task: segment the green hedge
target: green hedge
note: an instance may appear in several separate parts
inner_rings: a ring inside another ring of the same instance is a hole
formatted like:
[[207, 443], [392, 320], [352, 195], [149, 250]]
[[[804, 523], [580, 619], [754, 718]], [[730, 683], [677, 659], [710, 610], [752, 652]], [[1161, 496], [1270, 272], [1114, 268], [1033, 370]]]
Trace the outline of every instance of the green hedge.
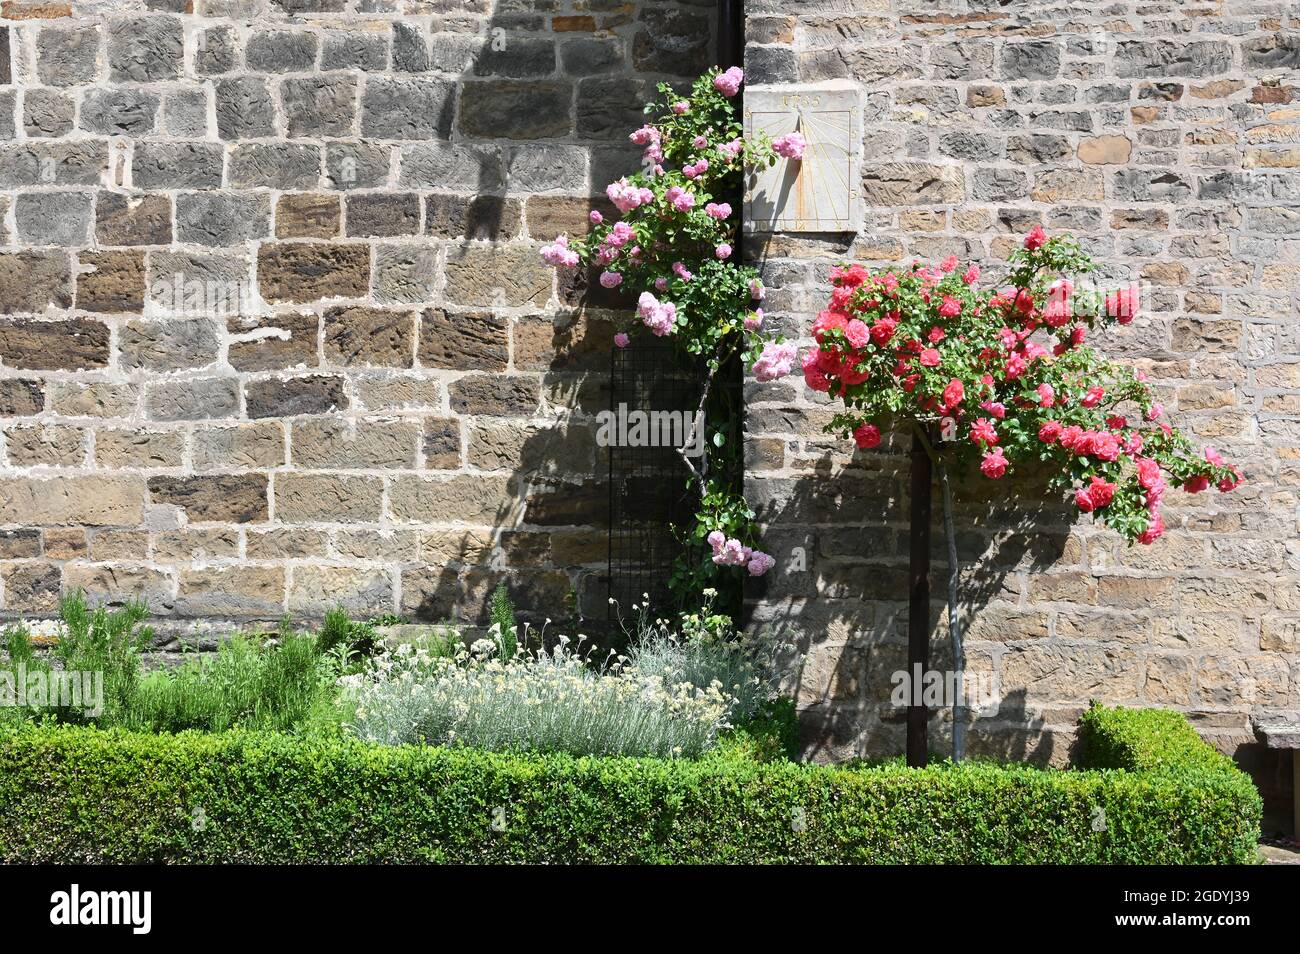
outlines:
[[1093, 768], [1114, 768], [1132, 771], [1198, 771], [1244, 778], [1230, 759], [1204, 742], [1180, 712], [1158, 709], [1109, 708], [1094, 703], [1080, 720], [1078, 764]]
[[[1114, 768], [1071, 772], [977, 763], [912, 771], [898, 765], [857, 769], [756, 761], [743, 750], [691, 761], [524, 756], [418, 747], [387, 748], [345, 740], [250, 733], [150, 735], [71, 727], [32, 728], [0, 734], [0, 860], [28, 862], [722, 862], [1209, 863], [1253, 861], [1261, 802], [1247, 778], [1166, 726], [1167, 719], [1094, 714], [1084, 721], [1084, 750]], [[1180, 753], [1175, 765], [1161, 753]]]

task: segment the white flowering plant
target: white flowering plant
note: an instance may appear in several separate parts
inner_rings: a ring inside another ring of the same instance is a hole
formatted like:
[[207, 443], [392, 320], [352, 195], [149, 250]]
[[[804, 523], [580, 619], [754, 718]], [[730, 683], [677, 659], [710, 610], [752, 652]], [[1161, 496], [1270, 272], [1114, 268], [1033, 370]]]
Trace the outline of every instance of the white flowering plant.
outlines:
[[518, 651], [511, 659], [498, 656], [499, 634], [493, 633], [451, 658], [408, 644], [379, 656], [360, 672], [340, 679], [349, 730], [364, 740], [391, 745], [416, 744], [474, 747], [494, 751], [564, 752], [578, 756], [698, 757], [715, 744], [734, 702], [719, 681], [700, 686], [666, 672], [643, 672], [629, 665], [626, 657], [610, 655], [596, 663], [584, 637], [573, 644], [562, 636], [554, 650]]

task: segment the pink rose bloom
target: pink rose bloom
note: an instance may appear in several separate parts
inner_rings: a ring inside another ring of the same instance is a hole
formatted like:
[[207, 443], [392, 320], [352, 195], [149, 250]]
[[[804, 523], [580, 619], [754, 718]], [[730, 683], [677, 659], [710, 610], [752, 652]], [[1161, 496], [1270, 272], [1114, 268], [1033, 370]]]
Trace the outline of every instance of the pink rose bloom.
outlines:
[[796, 131], [779, 137], [772, 142], [773, 149], [780, 156], [784, 158], [798, 160], [802, 158], [807, 146], [804, 136]]
[[726, 536], [721, 530], [714, 530], [707, 535], [707, 541], [715, 554], [719, 552], [726, 541]]
[[1121, 446], [1117, 436], [1109, 432], [1094, 432], [1091, 437], [1091, 445], [1090, 449], [1091, 455], [1103, 461], [1112, 462], [1118, 460], [1121, 450]]
[[991, 421], [982, 417], [977, 419], [971, 428], [970, 435], [974, 442], [988, 446], [996, 445], [999, 439], [996, 429]]
[[1152, 405], [1145, 415], [1146, 420], [1151, 421], [1157, 421], [1163, 414], [1163, 406], [1158, 403]]
[[1024, 356], [1027, 361], [1037, 360], [1047, 356], [1049, 352], [1045, 347], [1033, 341], [1025, 342], [1024, 349]]
[[731, 215], [732, 209], [729, 203], [715, 203], [709, 202], [705, 207], [706, 214], [715, 219], [725, 219]]
[[755, 300], [761, 301], [765, 299], [766, 292], [765, 287], [759, 279], [755, 278], [750, 280], [748, 288], [751, 298]]
[[1225, 461], [1221, 455], [1214, 446], [1208, 445], [1204, 449], [1204, 457], [1209, 463], [1217, 467], [1221, 467], [1225, 466]]
[[598, 210], [592, 209], [589, 214], [589, 220], [591, 224], [598, 225], [603, 223], [603, 214]]
[[844, 330], [845, 337], [854, 348], [863, 348], [870, 340], [870, 330], [866, 324], [859, 319], [855, 318], [849, 321]]
[[801, 361], [805, 383], [810, 389], [820, 392], [825, 392], [829, 390], [830, 382], [820, 365], [820, 351], [815, 349], [804, 355]]
[[617, 347], [622, 348], [626, 348], [630, 342], [630, 336], [624, 332], [617, 332], [614, 337], [614, 342]]
[[715, 256], [720, 260], [724, 260], [730, 257], [733, 251], [731, 246], [726, 243], [720, 243], [715, 249]]
[[736, 95], [743, 81], [743, 69], [734, 66], [714, 78], [713, 83], [714, 87], [726, 97], [731, 97]]
[[1049, 298], [1043, 310], [1043, 318], [1048, 327], [1055, 329], [1062, 327], [1069, 322], [1072, 316], [1071, 305], [1066, 301]]
[[964, 273], [962, 277], [964, 283], [968, 285], [974, 285], [978, 280], [980, 276], [980, 268], [973, 263]]
[[751, 548], [743, 546], [738, 539], [727, 539], [720, 547], [714, 548], [713, 563], [720, 565], [738, 566], [746, 564], [753, 552]]
[[1220, 480], [1217, 485], [1220, 492], [1229, 492], [1239, 486], [1243, 479], [1241, 472], [1235, 465], [1229, 465], [1231, 475]]
[[635, 232], [626, 222], [620, 221], [615, 224], [604, 240], [608, 245], [619, 249], [635, 239]]
[[1042, 247], [1046, 240], [1046, 235], [1041, 225], [1035, 225], [1024, 240], [1024, 247], [1028, 250], [1033, 251]]
[[674, 330], [676, 315], [676, 306], [670, 302], [660, 302], [650, 292], [643, 292], [638, 301], [638, 314], [645, 325], [657, 336], [664, 336]]
[[1128, 324], [1132, 322], [1140, 310], [1139, 289], [1136, 284], [1132, 284], [1107, 295], [1105, 299], [1105, 307], [1107, 315], [1117, 319], [1120, 324]]
[[743, 321], [744, 328], [749, 331], [757, 331], [762, 325], [764, 318], [763, 308], [758, 308], [746, 315]]
[[939, 314], [944, 317], [955, 317], [959, 315], [961, 311], [961, 302], [957, 299], [949, 295], [944, 295], [938, 310]]
[[790, 373], [796, 353], [795, 345], [788, 343], [778, 343], [769, 341], [765, 344], [762, 352], [754, 364], [753, 371], [756, 379], [760, 382], [769, 382]]
[[[1117, 485], [1095, 475], [1090, 478], [1090, 483], [1087, 489], [1086, 494], [1091, 506], [1085, 509], [1081, 502], [1080, 508], [1089, 513], [1092, 509], [1100, 509], [1109, 505], [1113, 498]], [[1081, 489], [1076, 494], [1076, 502], [1079, 495], [1086, 491]]]
[[861, 449], [871, 449], [881, 444], [881, 432], [875, 424], [865, 423], [855, 428], [852, 434], [856, 446]]
[[1001, 402], [991, 401], [985, 401], [980, 404], [980, 408], [991, 415], [993, 418], [1001, 420], [1005, 418], [1006, 412], [1005, 404]]
[[668, 280], [664, 277], [655, 278], [654, 286], [657, 291], [662, 292], [666, 290], [668, 286]]
[[878, 346], [882, 347], [890, 341], [895, 331], [898, 322], [894, 319], [886, 317], [879, 320], [871, 326], [871, 337], [873, 342]]
[[919, 358], [920, 364], [925, 367], [937, 367], [941, 362], [940, 354], [936, 349], [928, 348], [922, 351]]
[[1055, 405], [1055, 393], [1051, 384], [1043, 383], [1038, 386], [1036, 390], [1040, 400], [1040, 405], [1045, 408], [1049, 408]]
[[679, 186], [671, 186], [666, 193], [666, 197], [675, 210], [679, 212], [686, 212], [694, 207], [696, 200], [694, 194], [686, 190]]
[[1209, 479], [1202, 475], [1197, 475], [1188, 479], [1183, 485], [1183, 490], [1190, 494], [1196, 494], [1206, 490], [1209, 486]]
[[693, 147], [697, 149], [703, 149], [707, 144], [707, 138], [702, 135], [697, 135], [692, 141]]
[[674, 103], [671, 107], [672, 112], [678, 115], [682, 115], [689, 111], [690, 105], [689, 101], [685, 100]]
[[629, 135], [630, 141], [637, 145], [644, 146], [660, 141], [661, 135], [658, 129], [649, 125], [644, 125]]
[[602, 287], [609, 289], [616, 288], [621, 284], [623, 277], [620, 273], [611, 271], [603, 271], [599, 277], [599, 282]]
[[620, 212], [625, 214], [643, 204], [642, 190], [638, 187], [630, 184], [625, 178], [609, 184], [606, 189], [607, 198], [611, 201]]
[[672, 269], [677, 276], [684, 282], [688, 282], [692, 280], [693, 274], [686, 268], [682, 262], [678, 261], [672, 265]]
[[1139, 486], [1145, 489], [1149, 489], [1155, 486], [1161, 477], [1159, 464], [1152, 458], [1136, 458], [1134, 462], [1136, 467]]
[[569, 248], [567, 235], [559, 235], [553, 244], [543, 246], [540, 250], [540, 254], [543, 261], [555, 267], [573, 267], [579, 264], [579, 257], [577, 253]]
[[735, 158], [739, 155], [743, 148], [743, 141], [738, 138], [727, 143], [719, 144], [718, 149], [719, 153], [729, 160]]
[[964, 398], [964, 385], [960, 380], [953, 378], [944, 389], [942, 393], [942, 405], [945, 410], [950, 410], [955, 408], [961, 403]]
[[1165, 529], [1162, 517], [1158, 511], [1150, 513], [1150, 518], [1147, 530], [1138, 536], [1138, 542], [1147, 545], [1153, 543], [1163, 534]]
[[752, 552], [747, 568], [750, 575], [754, 577], [758, 577], [762, 576], [775, 566], [775, 562], [774, 558], [767, 554], [757, 550]]
[[1101, 401], [1105, 393], [1104, 387], [1099, 386], [1090, 387], [1081, 401], [1082, 406], [1089, 408], [1093, 408]]
[[987, 478], [998, 479], [1004, 475], [1008, 466], [1008, 462], [1001, 448], [995, 448], [992, 452], [984, 453], [980, 466], [981, 471]]
[[942, 272], [947, 273], [954, 271], [956, 268], [958, 263], [958, 259], [956, 255], [950, 255], [942, 261], [940, 268]]
[[1060, 437], [1062, 430], [1062, 426], [1059, 421], [1051, 420], [1045, 422], [1040, 426], [1038, 434], [1040, 440], [1045, 443], [1053, 443]]

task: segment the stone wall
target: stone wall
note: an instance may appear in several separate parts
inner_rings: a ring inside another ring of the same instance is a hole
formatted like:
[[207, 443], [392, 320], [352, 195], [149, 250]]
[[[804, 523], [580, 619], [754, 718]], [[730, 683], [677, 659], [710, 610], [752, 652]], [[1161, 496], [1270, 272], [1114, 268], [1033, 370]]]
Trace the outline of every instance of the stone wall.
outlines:
[[[1170, 496], [1169, 533], [1153, 547], [1130, 547], [1029, 483], [1014, 488], [971, 481], [958, 488], [958, 535], [964, 563], [970, 668], [1000, 679], [1003, 700], [997, 716], [980, 719], [971, 738], [972, 751], [1060, 763], [1068, 753], [1074, 719], [1089, 700], [1182, 708], [1223, 749], [1251, 759], [1250, 714], [1300, 709], [1300, 542], [1296, 539], [1300, 477], [1300, 91], [1300, 21], [1288, 3], [1083, 3], [873, 0], [752, 1], [747, 6], [747, 70], [750, 83], [859, 82], [865, 111], [862, 183], [866, 212], [856, 235], [770, 235], [747, 250], [765, 264], [769, 313], [805, 343], [812, 318], [828, 297], [828, 266], [845, 257], [881, 266], [955, 254], [993, 269], [1033, 223], [1076, 233], [1118, 278], [1144, 283], [1146, 315], [1103, 343], [1108, 352], [1150, 371], [1170, 412], [1195, 436], [1243, 464], [1249, 481], [1233, 495]], [[750, 487], [768, 527], [768, 547], [785, 565], [751, 601], [756, 622], [793, 625], [800, 663], [790, 669], [812, 753], [825, 757], [901, 752], [903, 712], [889, 704], [890, 676], [906, 659], [907, 442], [861, 454], [820, 432], [831, 412], [822, 396], [792, 381], [754, 388], [748, 408]], [[935, 517], [935, 657], [946, 667], [942, 538]], [[936, 717], [940, 748], [948, 730]]]
[[0, 8], [0, 602], [4, 616], [46, 614], [69, 587], [115, 599], [142, 594], [159, 616], [229, 619], [318, 614], [339, 601], [358, 613], [400, 612], [418, 619], [481, 618], [486, 591], [508, 577], [524, 609], [555, 613], [572, 597], [603, 606], [605, 492], [589, 413], [600, 406], [610, 343], [608, 324], [584, 308], [585, 280], [560, 285], [536, 255], [540, 242], [585, 230], [590, 193], [637, 159], [626, 138], [655, 82], [699, 73], [711, 57], [712, 3], [605, 0], [304, 0], [8, 0]]

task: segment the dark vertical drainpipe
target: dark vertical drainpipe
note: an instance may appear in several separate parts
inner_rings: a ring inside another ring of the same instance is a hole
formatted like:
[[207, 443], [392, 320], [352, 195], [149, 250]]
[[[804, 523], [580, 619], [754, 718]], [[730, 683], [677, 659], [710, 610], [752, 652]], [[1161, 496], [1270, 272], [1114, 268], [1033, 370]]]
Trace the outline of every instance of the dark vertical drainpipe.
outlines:
[[718, 21], [717, 64], [724, 70], [733, 66], [743, 66], [743, 39], [744, 29], [743, 6], [741, 0], [718, 0]]
[[906, 760], [908, 767], [925, 767], [928, 760], [928, 709], [923, 700], [923, 680], [929, 669], [931, 502], [932, 464], [924, 435], [916, 432], [912, 438], [911, 460], [908, 649], [908, 683], [912, 689], [907, 712]]

